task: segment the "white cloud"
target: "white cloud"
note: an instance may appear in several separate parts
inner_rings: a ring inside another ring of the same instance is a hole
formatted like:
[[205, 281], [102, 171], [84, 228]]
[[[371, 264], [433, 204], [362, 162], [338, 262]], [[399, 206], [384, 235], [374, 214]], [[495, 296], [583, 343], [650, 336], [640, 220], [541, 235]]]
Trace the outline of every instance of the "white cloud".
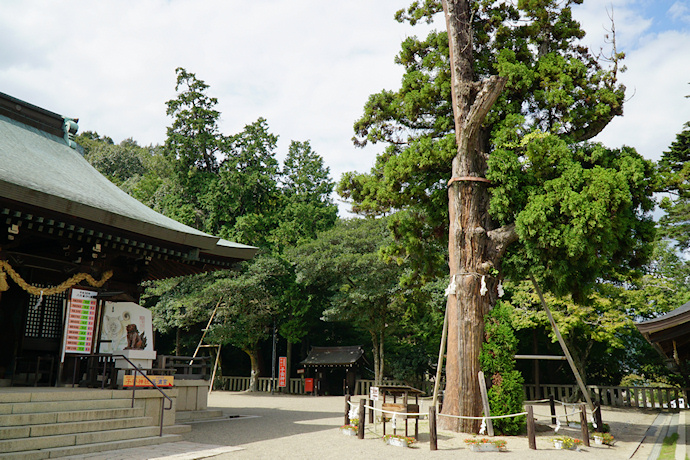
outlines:
[[685, 22], [690, 24], [690, 6], [687, 2], [677, 1], [669, 8], [668, 13], [673, 20]]
[[618, 51], [627, 53], [623, 63], [629, 69], [620, 75], [619, 81], [625, 85], [628, 99], [624, 107], [624, 115], [613, 120], [596, 139], [611, 147], [626, 145], [634, 147], [646, 158], [657, 160], [683, 128], [683, 124], [690, 120], [690, 101], [683, 96], [690, 94], [690, 49], [687, 45], [690, 40], [690, 28], [673, 30], [670, 24], [662, 22], [666, 14], [659, 4], [651, 4], [644, 1], [618, 0], [613, 2], [595, 1], [587, 2], [574, 10], [574, 14], [588, 32], [585, 42], [594, 49], [608, 49], [604, 39], [605, 30], [611, 29], [606, 10], [610, 12], [612, 3], [614, 16]]
[[284, 154], [290, 140], [311, 140], [316, 151], [323, 155], [336, 180], [344, 170], [368, 170], [373, 163], [374, 152], [354, 148], [351, 142], [352, 128], [369, 94], [398, 86], [403, 71], [392, 63], [404, 36], [420, 32], [392, 20], [394, 11], [405, 5], [396, 0], [353, 0], [343, 3], [303, 0], [221, 1], [147, 0], [123, 3], [113, 0], [94, 2], [83, 0], [62, 2], [6, 2], [0, 22], [0, 41], [13, 44], [14, 51], [0, 51], [0, 91], [64, 115], [80, 117], [80, 130], [94, 130], [120, 140], [131, 136], [141, 144], [162, 143], [169, 120], [165, 114], [165, 102], [174, 97], [175, 67], [184, 67], [211, 86], [208, 93], [218, 98], [223, 132], [231, 135], [261, 116], [267, 119], [272, 132], [280, 135], [279, 150]]
[[[234, 134], [261, 116], [267, 119], [272, 132], [280, 136], [279, 153], [285, 154], [290, 140], [311, 140], [313, 148], [323, 156], [335, 180], [346, 170], [369, 171], [381, 146], [355, 149], [351, 142], [353, 124], [371, 93], [399, 87], [402, 69], [392, 62], [405, 35], [425, 35], [428, 29], [397, 24], [392, 14], [409, 3], [401, 0], [351, 0], [347, 2], [326, 2], [319, 0], [142, 0], [135, 2], [78, 0], [17, 2], [0, 0], [0, 91], [58, 113], [80, 118], [80, 128], [111, 136], [117, 142], [131, 136], [141, 144], [162, 143], [170, 120], [165, 116], [165, 102], [174, 97], [175, 68], [182, 66], [210, 85], [209, 94], [218, 98], [223, 133]], [[629, 71], [620, 77], [633, 95], [625, 108], [625, 116], [613, 122], [599, 138], [610, 145], [630, 144], [650, 158], [657, 158], [689, 118], [689, 71], [689, 30], [660, 31], [658, 17], [647, 16], [650, 0], [593, 0], [575, 8], [575, 15], [589, 32], [588, 43], [598, 49], [610, 24], [606, 11], [613, 4], [619, 50], [626, 51]], [[678, 2], [669, 10], [682, 17], [686, 3]]]

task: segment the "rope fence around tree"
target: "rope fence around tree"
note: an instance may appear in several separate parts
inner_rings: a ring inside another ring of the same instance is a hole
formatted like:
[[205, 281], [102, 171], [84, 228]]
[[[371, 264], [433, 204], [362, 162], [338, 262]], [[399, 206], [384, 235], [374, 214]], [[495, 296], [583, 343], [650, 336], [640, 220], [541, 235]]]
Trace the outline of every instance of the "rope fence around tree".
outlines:
[[[483, 436], [487, 420], [501, 419], [525, 416], [527, 417], [527, 436], [530, 449], [536, 450], [536, 436], [535, 419], [555, 420], [554, 433], [558, 432], [562, 426], [560, 420], [565, 419], [569, 423], [568, 418], [580, 414], [580, 428], [582, 432], [582, 442], [589, 447], [589, 435], [587, 423], [587, 409], [585, 403], [567, 403], [545, 399], [546, 400], [530, 401], [530, 403], [559, 402], [563, 407], [570, 406], [574, 407], [579, 405], [579, 409], [574, 409], [569, 413], [558, 415], [553, 413], [548, 415], [534, 414], [532, 405], [526, 405], [526, 411], [513, 414], [486, 416], [471, 416], [444, 414], [436, 414], [436, 406], [430, 405], [429, 410], [430, 450], [437, 450], [436, 418], [441, 417], [459, 419], [482, 420], [482, 423], [479, 434]], [[372, 404], [367, 404], [363, 398], [358, 404], [353, 403], [347, 396], [346, 401], [345, 417], [348, 425], [350, 420], [357, 419], [358, 429], [361, 434], [360, 439], [364, 439], [363, 434], [366, 427], [365, 415], [365, 409], [381, 414], [384, 436], [386, 419], [385, 414], [389, 414], [394, 432], [396, 428], [396, 418], [421, 418], [427, 415], [421, 412], [410, 412], [394, 411], [378, 408]], [[376, 417], [373, 417], [374, 428], [368, 430], [378, 436], [376, 429]], [[594, 429], [598, 426], [592, 413], [592, 421]], [[600, 406], [595, 409], [600, 410]]]

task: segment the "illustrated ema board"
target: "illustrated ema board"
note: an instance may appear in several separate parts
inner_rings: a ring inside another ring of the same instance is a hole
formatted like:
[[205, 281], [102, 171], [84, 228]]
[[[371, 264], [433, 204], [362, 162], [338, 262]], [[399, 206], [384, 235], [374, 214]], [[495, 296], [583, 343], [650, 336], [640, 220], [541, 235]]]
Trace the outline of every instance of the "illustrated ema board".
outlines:
[[123, 350], [127, 347], [127, 325], [134, 324], [137, 328], [140, 335], [147, 341], [144, 350], [153, 351], [153, 342], [152, 319], [150, 310], [132, 302], [105, 302], [103, 314], [103, 325], [101, 335], [100, 353], [112, 353]]

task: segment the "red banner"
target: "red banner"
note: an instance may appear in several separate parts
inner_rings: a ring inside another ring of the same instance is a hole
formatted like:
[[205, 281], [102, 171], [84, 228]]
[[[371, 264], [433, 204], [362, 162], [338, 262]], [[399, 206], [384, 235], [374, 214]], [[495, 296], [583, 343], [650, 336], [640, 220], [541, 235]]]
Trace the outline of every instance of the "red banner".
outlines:
[[285, 387], [287, 386], [286, 382], [287, 378], [287, 357], [279, 357], [279, 377], [278, 386], [281, 387]]

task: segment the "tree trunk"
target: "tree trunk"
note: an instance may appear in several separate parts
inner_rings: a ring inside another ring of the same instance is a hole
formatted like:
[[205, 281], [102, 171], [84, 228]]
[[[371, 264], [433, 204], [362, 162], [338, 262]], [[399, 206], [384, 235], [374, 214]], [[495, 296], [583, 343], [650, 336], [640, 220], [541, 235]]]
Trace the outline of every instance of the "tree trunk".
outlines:
[[180, 349], [181, 343], [181, 328], [178, 327], [176, 331], [175, 348], [175, 355], [177, 356], [181, 356], [182, 354]]
[[244, 352], [248, 354], [251, 363], [250, 382], [248, 391], [252, 392], [256, 392], [258, 389], [258, 378], [260, 374], [261, 370], [259, 352], [259, 348], [254, 348], [249, 350], [244, 350]]
[[[488, 142], [481, 124], [505, 85], [505, 79], [494, 76], [480, 82], [474, 82], [472, 46], [471, 11], [469, 1], [443, 0], [449, 39], [452, 82], [452, 94], [457, 152], [452, 162], [452, 177], [449, 182], [449, 266], [451, 289], [447, 302], [448, 316], [448, 344], [445, 389], [442, 414], [480, 417], [482, 413], [482, 404], [477, 375], [480, 370], [479, 355], [484, 337], [484, 316], [495, 302], [498, 279], [496, 270], [508, 244], [516, 240], [514, 225], [496, 229], [488, 213], [489, 203], [488, 181], [484, 178], [487, 170]], [[439, 424], [444, 429], [477, 433], [481, 421], [441, 417]], [[487, 290], [481, 290], [484, 282]]]
[[375, 377], [374, 382], [375, 386], [381, 385], [383, 376], [383, 333], [379, 331], [378, 335], [375, 331], [370, 331], [372, 339], [372, 346], [374, 365], [374, 369]]
[[287, 387], [285, 391], [290, 394], [290, 383], [292, 363], [292, 352], [293, 344], [290, 339], [287, 339], [286, 364], [286, 383]]

